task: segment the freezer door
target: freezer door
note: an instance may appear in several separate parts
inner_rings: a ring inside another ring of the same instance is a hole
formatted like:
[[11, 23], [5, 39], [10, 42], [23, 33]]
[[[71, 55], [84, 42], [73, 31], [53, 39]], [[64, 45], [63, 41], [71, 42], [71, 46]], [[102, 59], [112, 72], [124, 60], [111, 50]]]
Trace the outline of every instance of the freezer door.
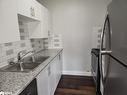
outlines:
[[111, 29], [112, 33], [111, 44], [112, 52], [112, 56], [114, 56], [125, 64], [127, 65], [127, 0], [113, 0], [113, 1], [108, 7], [108, 11], [110, 22]]
[[110, 58], [109, 71], [108, 72], [106, 81], [104, 87], [104, 95], [127, 95], [127, 68], [123, 65], [121, 64], [123, 63], [121, 63], [117, 60], [111, 57]]

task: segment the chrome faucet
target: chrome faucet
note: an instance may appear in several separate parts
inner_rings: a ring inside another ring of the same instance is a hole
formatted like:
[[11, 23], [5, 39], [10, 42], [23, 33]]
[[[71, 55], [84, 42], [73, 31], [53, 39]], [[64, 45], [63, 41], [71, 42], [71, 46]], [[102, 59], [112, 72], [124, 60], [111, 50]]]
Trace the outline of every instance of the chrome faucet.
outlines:
[[34, 51], [29, 51], [23, 55], [21, 57], [21, 53], [23, 53], [23, 51], [20, 51], [17, 56], [18, 62], [20, 62], [26, 55], [30, 53], [34, 53]]
[[[21, 57], [21, 53], [23, 53], [23, 51], [20, 51], [17, 56], [18, 61], [16, 62], [19, 63], [21, 71], [23, 71], [23, 64], [22, 60], [26, 55], [30, 53], [34, 53], [34, 51], [29, 51], [23, 55]], [[34, 61], [34, 57], [32, 55], [32, 61]]]

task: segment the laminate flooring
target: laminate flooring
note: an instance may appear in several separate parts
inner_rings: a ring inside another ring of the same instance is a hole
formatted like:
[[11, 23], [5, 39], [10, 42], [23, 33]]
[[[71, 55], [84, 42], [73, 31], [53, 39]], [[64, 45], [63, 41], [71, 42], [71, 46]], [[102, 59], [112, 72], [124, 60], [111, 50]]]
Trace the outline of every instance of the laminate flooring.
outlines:
[[61, 78], [61, 79], [56, 90], [54, 95], [96, 95], [96, 92], [94, 82], [92, 77], [78, 76], [73, 76], [63, 75]]

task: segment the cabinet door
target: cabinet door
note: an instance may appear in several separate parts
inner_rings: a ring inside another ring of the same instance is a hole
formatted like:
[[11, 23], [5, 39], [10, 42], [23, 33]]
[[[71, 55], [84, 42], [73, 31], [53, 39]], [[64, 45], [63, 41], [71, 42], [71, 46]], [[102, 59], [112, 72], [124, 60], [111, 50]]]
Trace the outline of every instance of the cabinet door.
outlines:
[[30, 10], [32, 6], [31, 7], [32, 1], [33, 0], [18, 0], [18, 14], [25, 15], [23, 16], [31, 17], [31, 15]]
[[56, 67], [56, 80], [57, 86], [59, 82], [62, 74], [62, 53], [61, 53], [57, 56]]
[[48, 70], [49, 66], [47, 66], [37, 77], [37, 85], [38, 91], [38, 95], [49, 95], [49, 81]]
[[18, 0], [18, 14], [28, 17], [32, 19], [39, 20], [40, 22], [41, 18], [41, 5], [35, 0]]
[[[30, 38], [48, 38], [48, 14], [47, 14], [48, 13], [48, 9], [46, 9], [44, 6], [41, 6], [41, 21], [40, 22], [37, 22], [35, 23], [35, 22], [31, 22], [29, 23], [30, 24], [30, 28], [29, 27], [30, 31], [31, 31]], [[36, 24], [36, 25], [35, 25]], [[35, 27], [36, 26], [36, 27]]]
[[54, 59], [50, 65], [50, 72], [49, 81], [49, 85], [50, 89], [49, 87], [50, 91], [50, 95], [54, 95], [56, 88], [56, 70], [55, 72], [56, 68], [56, 64], [55, 66], [56, 60]]
[[60, 80], [62, 73], [62, 66], [63, 68], [62, 64], [63, 66], [62, 60], [63, 62], [62, 55], [62, 51], [58, 56], [58, 79]]
[[54, 95], [54, 93], [60, 80], [62, 72], [62, 66], [60, 60], [61, 62], [59, 54], [58, 56], [56, 56], [50, 65], [50, 73], [51, 71], [50, 78], [49, 86], [50, 88], [50, 95]]
[[43, 38], [48, 38], [48, 9], [43, 6], [42, 7], [42, 19], [41, 26], [42, 32], [41, 30]]
[[61, 75], [60, 72], [60, 66], [59, 55], [55, 58], [58, 59], [56, 61], [56, 65], [55, 63], [56, 67], [55, 71], [56, 75], [56, 84], [58, 85]]
[[41, 9], [42, 5], [35, 0], [33, 0], [33, 5], [35, 13], [35, 18], [40, 21], [41, 21], [41, 17], [42, 13]]
[[0, 0], [0, 32], [1, 30], [0, 35], [0, 43], [5, 43], [9, 42], [18, 41], [20, 40], [19, 29], [18, 24], [17, 9], [17, 1], [15, 0]]
[[41, 22], [35, 21], [37, 22], [29, 22], [28, 25], [28, 29], [30, 37], [31, 38], [41, 38], [42, 37], [41, 34], [42, 36], [41, 29]]
[[60, 75], [62, 75], [63, 67], [63, 52], [62, 50], [59, 56], [60, 68]]

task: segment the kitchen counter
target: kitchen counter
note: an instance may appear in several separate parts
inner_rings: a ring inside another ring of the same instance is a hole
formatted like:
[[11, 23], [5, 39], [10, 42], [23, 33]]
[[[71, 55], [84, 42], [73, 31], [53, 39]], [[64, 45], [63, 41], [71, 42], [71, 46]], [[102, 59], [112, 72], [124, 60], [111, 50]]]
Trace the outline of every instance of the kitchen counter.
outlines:
[[6, 92], [10, 92], [13, 93], [9, 95], [16, 95], [20, 94], [35, 77], [49, 64], [62, 50], [63, 49], [50, 49], [48, 50], [43, 50], [37, 53], [38, 54], [44, 56], [50, 56], [47, 60], [42, 63], [32, 71], [28, 72], [29, 73], [19, 72], [0, 72], [0, 91]]

